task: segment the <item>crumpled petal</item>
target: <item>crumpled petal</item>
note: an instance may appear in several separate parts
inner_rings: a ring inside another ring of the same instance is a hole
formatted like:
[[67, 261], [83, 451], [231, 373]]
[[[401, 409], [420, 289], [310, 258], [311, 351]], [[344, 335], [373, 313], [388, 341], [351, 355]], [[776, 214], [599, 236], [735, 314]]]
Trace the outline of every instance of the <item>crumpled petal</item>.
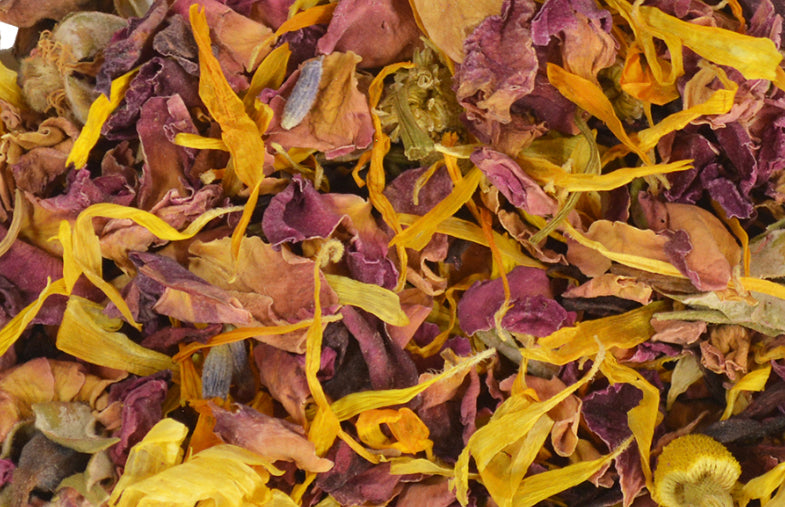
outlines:
[[269, 128], [268, 142], [275, 142], [287, 149], [293, 147], [310, 148], [325, 152], [328, 159], [333, 158], [366, 148], [371, 144], [373, 136], [373, 126], [366, 96], [359, 91], [356, 70], [360, 57], [352, 52], [334, 52], [325, 56], [321, 64], [322, 72], [317, 93], [310, 111], [298, 125], [286, 131], [280, 124], [286, 100], [283, 94], [288, 94], [300, 73], [293, 73], [269, 103], [275, 115]]
[[[511, 296], [510, 301], [511, 307], [502, 318], [502, 326], [510, 331], [538, 336], [547, 336], [564, 325], [570, 325], [574, 320], [575, 314], [567, 311], [553, 299], [548, 278], [543, 270], [521, 266], [507, 274]], [[490, 281], [479, 282], [472, 286], [461, 299], [458, 305], [458, 314], [462, 330], [468, 334], [495, 328], [494, 316], [504, 302], [505, 297], [501, 278]]]
[[[281, 251], [277, 251], [258, 237], [244, 237], [241, 242], [237, 264], [232, 261], [229, 237], [206, 242], [195, 242], [190, 249], [191, 259], [189, 265], [189, 270], [209, 283], [226, 291], [238, 300], [261, 325], [274, 325], [287, 324], [312, 317], [313, 311], [313, 261]], [[260, 337], [261, 340], [292, 352], [304, 353], [305, 347], [303, 331], [286, 335]], [[322, 283], [320, 298], [325, 309], [337, 304], [337, 297], [326, 283]], [[287, 277], [282, 279], [279, 273], [287, 273]]]
[[553, 198], [547, 195], [540, 186], [526, 173], [520, 167], [512, 158], [484, 147], [472, 153], [470, 160], [482, 170], [484, 174], [514, 206], [534, 215], [543, 216], [552, 216], [558, 211], [558, 205]]
[[173, 317], [186, 322], [199, 323], [226, 323], [238, 326], [252, 324], [251, 313], [242, 308], [240, 302], [225, 291], [195, 276], [184, 267], [169, 258], [145, 252], [137, 252], [129, 255], [129, 259], [133, 262], [138, 270], [137, 278], [133, 282], [143, 291], [143, 287], [156, 286], [156, 291], [147, 295], [157, 298], [152, 309], [162, 315]]
[[216, 421], [215, 431], [227, 442], [255, 452], [272, 462], [280, 460], [296, 462], [301, 469], [312, 472], [325, 472], [331, 469], [333, 464], [330, 460], [318, 457], [315, 453], [315, 445], [307, 440], [304, 433], [300, 427], [276, 418], [268, 416], [243, 405], [236, 407], [238, 411], [232, 412], [211, 404], [212, 411]]
[[[467, 109], [467, 119], [480, 125], [484, 122], [498, 122], [504, 124], [512, 122], [510, 110], [515, 101], [529, 94], [534, 89], [538, 63], [530, 34], [530, 20], [534, 13], [534, 3], [526, 0], [509, 0], [503, 5], [501, 14], [487, 17], [464, 42], [465, 57], [455, 75], [456, 96], [460, 104]], [[488, 136], [487, 128], [478, 127]]]
[[317, 47], [320, 53], [329, 54], [334, 51], [346, 52], [351, 51], [359, 55], [363, 59], [358, 65], [362, 68], [374, 68], [410, 58], [414, 48], [419, 45], [420, 32], [414, 20], [408, 0], [350, 0], [338, 3], [326, 32], [318, 42]]
[[482, 0], [478, 1], [456, 0], [413, 0], [411, 4], [422, 24], [424, 31], [445, 54], [455, 62], [460, 63], [464, 60], [464, 50], [463, 41], [477, 25], [489, 16], [498, 15], [501, 11], [503, 0]]

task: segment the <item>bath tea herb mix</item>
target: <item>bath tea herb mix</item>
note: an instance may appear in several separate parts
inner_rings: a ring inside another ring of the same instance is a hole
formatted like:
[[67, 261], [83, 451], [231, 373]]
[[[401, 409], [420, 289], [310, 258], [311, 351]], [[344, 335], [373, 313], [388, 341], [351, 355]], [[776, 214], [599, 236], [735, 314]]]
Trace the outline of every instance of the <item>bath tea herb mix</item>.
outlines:
[[785, 8], [779, 0], [49, 0], [0, 0], [0, 20], [20, 28], [13, 47], [0, 55], [0, 504], [14, 506], [476, 506], [773, 506], [785, 503], [785, 106], [782, 39]]

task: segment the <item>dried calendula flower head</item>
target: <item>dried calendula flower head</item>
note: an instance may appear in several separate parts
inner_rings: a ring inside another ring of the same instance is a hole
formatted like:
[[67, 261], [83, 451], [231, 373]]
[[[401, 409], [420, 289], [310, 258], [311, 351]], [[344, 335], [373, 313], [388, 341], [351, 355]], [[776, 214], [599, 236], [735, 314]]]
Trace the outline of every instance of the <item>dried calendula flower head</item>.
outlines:
[[408, 160], [425, 160], [433, 154], [434, 142], [439, 140], [444, 132], [460, 132], [464, 129], [460, 119], [462, 111], [452, 90], [452, 80], [450, 72], [435, 50], [426, 42], [424, 49], [415, 50], [412, 68], [402, 69], [395, 73], [394, 82], [387, 86], [377, 111], [383, 127], [393, 142], [402, 142]]
[[741, 468], [738, 462], [723, 445], [709, 436], [700, 434], [690, 434], [678, 438], [665, 446], [658, 460], [654, 478], [654, 497], [663, 507], [733, 507], [734, 503], [731, 493], [741, 473]]

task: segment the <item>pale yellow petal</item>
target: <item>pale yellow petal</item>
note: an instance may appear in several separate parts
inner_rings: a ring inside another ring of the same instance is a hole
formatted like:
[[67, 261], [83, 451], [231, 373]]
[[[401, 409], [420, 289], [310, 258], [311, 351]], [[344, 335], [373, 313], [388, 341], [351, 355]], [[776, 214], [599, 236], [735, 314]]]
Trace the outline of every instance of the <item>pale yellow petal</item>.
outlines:
[[686, 354], [678, 360], [672, 372], [671, 379], [671, 384], [667, 394], [666, 407], [669, 410], [679, 395], [685, 392], [693, 384], [705, 376], [699, 362], [693, 354]]
[[57, 336], [57, 346], [59, 350], [96, 365], [122, 370], [142, 376], [149, 375], [162, 370], [175, 368], [173, 361], [166, 355], [143, 347], [130, 339], [124, 334], [118, 331], [122, 322], [118, 319], [107, 318], [103, 313], [103, 306], [83, 298], [73, 295], [69, 299]]
[[659, 405], [660, 399], [660, 391], [650, 383], [636, 370], [618, 363], [614, 357], [608, 354], [600, 369], [611, 383], [627, 383], [639, 389], [643, 395], [639, 404], [628, 412], [628, 424], [638, 445], [643, 473], [646, 479], [646, 483], [650, 490], [653, 486], [652, 473], [650, 463], [650, 455], [654, 431], [660, 419]]
[[355, 306], [375, 315], [383, 321], [395, 326], [404, 326], [409, 323], [409, 319], [402, 309], [399, 296], [390, 290], [374, 284], [369, 284], [343, 276], [338, 275], [324, 274], [329, 286], [337, 293], [340, 304]]
[[123, 473], [115, 487], [110, 498], [110, 504], [115, 505], [125, 489], [143, 480], [180, 463], [183, 453], [181, 446], [188, 433], [188, 428], [183, 424], [170, 418], [164, 418], [153, 426], [139, 443], [132, 447], [125, 465]]
[[45, 301], [50, 296], [56, 294], [67, 294], [66, 284], [62, 278], [54, 282], [48, 281], [45, 287], [35, 300], [23, 309], [9, 321], [5, 325], [0, 332], [0, 355], [4, 354], [16, 341], [21, 335], [39, 312]]
[[124, 97], [130, 83], [138, 69], [135, 69], [111, 81], [110, 98], [100, 94], [90, 107], [87, 120], [72, 148], [66, 161], [66, 165], [73, 164], [78, 170], [86, 165], [90, 152], [100, 138], [102, 127], [112, 112], [117, 108]]
[[513, 504], [517, 507], [525, 507], [532, 506], [571, 487], [578, 485], [587, 480], [598, 471], [602, 469], [627, 448], [631, 441], [629, 438], [611, 453], [595, 460], [580, 462], [561, 468], [547, 471], [527, 477], [521, 484], [513, 500]]
[[0, 63], [0, 99], [1, 99], [19, 108], [24, 109], [25, 105], [24, 97], [21, 89], [18, 84], [17, 77], [17, 72], [7, 68], [4, 64]]
[[770, 375], [772, 364], [768, 363], [761, 368], [752, 371], [748, 373], [737, 382], [731, 388], [726, 391], [726, 407], [721, 417], [721, 420], [727, 420], [734, 412], [735, 404], [742, 392], [751, 391], [759, 392], [763, 391]]
[[399, 245], [421, 251], [430, 240], [440, 224], [452, 216], [465, 204], [470, 200], [482, 177], [482, 173], [476, 166], [462, 179], [455, 186], [450, 194], [409, 227], [398, 234], [390, 241], [390, 245]]
[[471, 357], [416, 385], [408, 388], [360, 392], [352, 393], [332, 403], [333, 411], [341, 421], [349, 419], [365, 411], [390, 406], [405, 404], [427, 388], [444, 379], [460, 373], [465, 370], [473, 367], [495, 355], [496, 350], [490, 349]]

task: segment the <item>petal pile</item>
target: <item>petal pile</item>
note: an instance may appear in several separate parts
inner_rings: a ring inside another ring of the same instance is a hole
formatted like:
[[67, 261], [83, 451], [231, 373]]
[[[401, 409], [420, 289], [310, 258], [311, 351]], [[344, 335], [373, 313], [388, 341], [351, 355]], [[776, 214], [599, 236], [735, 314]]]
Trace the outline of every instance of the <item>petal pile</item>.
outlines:
[[782, 42], [784, 9], [774, 0], [645, 0], [367, 0], [49, 0], [36, 3], [0, 0], [0, 21], [20, 27], [14, 46], [0, 53], [0, 504], [13, 506], [252, 505], [528, 506], [781, 505], [785, 500], [785, 239], [785, 77]]

